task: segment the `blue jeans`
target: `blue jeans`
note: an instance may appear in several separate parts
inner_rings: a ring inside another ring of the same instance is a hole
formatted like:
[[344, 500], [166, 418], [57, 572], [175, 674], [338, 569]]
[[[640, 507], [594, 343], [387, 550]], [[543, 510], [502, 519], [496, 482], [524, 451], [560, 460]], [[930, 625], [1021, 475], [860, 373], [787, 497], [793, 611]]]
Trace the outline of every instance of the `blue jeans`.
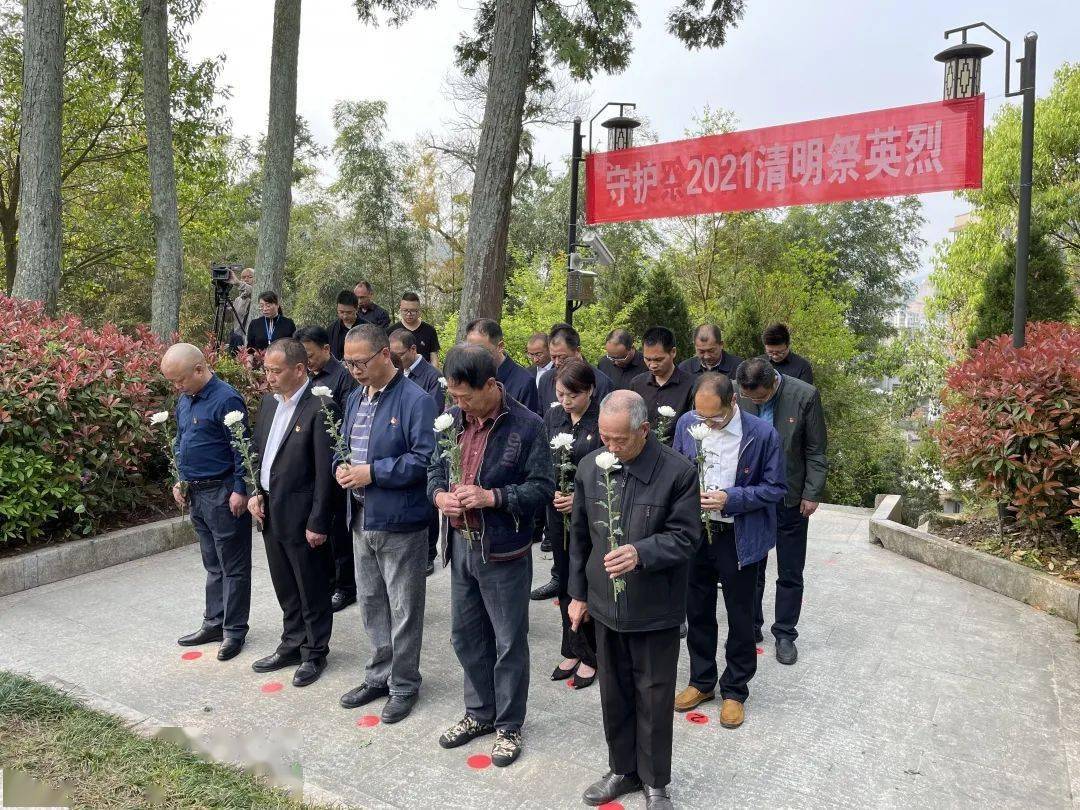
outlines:
[[206, 570], [204, 628], [222, 628], [225, 638], [245, 639], [248, 629], [251, 581], [251, 515], [246, 511], [238, 518], [233, 516], [229, 508], [230, 488], [223, 484], [216, 487], [202, 488], [190, 487], [189, 492], [191, 522], [199, 541], [203, 565]]
[[472, 545], [455, 530], [451, 538], [451, 641], [464, 671], [464, 693], [466, 713], [481, 723], [493, 723], [499, 730], [520, 731], [525, 719], [529, 680], [528, 612], [532, 573], [531, 547], [523, 558], [503, 562], [483, 562], [479, 541]]

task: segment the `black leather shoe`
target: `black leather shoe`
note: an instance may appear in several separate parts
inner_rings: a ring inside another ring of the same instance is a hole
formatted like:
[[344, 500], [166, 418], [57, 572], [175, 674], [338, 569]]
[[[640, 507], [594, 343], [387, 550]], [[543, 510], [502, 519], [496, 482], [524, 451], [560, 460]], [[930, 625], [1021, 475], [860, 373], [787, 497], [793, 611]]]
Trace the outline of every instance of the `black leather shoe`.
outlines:
[[352, 709], [362, 706], [375, 700], [389, 695], [389, 690], [387, 686], [373, 686], [366, 683], [351, 690], [341, 697], [339, 701], [341, 706], [348, 709]]
[[204, 627], [199, 630], [181, 637], [176, 642], [181, 646], [196, 646], [214, 642], [219, 642], [223, 640], [223, 631], [221, 627], [213, 628]]
[[776, 658], [781, 664], [790, 665], [796, 663], [798, 656], [797, 649], [793, 640], [786, 638], [777, 639], [776, 648]]
[[337, 590], [332, 594], [331, 603], [332, 612], [337, 612], [352, 604], [356, 603], [356, 597], [355, 593], [350, 593], [341, 590]]
[[763, 634], [761, 628], [755, 628], [755, 642], [760, 643], [764, 641]]
[[314, 659], [302, 662], [295, 672], [292, 681], [293, 687], [303, 687], [311, 684], [318, 680], [320, 676], [326, 667], [325, 659]]
[[435, 568], [434, 561], [428, 561], [425, 571], [425, 576], [430, 576], [434, 574]]
[[688, 634], [688, 624], [684, 621], [680, 626], [679, 631], [679, 635], [680, 639], [685, 639]]
[[644, 790], [647, 810], [673, 810], [673, 803], [667, 791], [666, 787], [658, 788], [645, 786]]
[[381, 719], [383, 723], [392, 724], [400, 721], [404, 719], [410, 714], [418, 699], [418, 694], [414, 694], [408, 695], [392, 695], [384, 706], [381, 715]]
[[219, 647], [217, 654], [217, 659], [221, 661], [227, 661], [239, 654], [243, 647], [244, 643], [243, 639], [233, 638], [225, 638]]
[[609, 771], [605, 776], [588, 787], [582, 797], [585, 804], [593, 806], [597, 806], [611, 802], [622, 796], [642, 789], [642, 783], [636, 774], [622, 775]]
[[530, 599], [534, 601], [540, 601], [554, 598], [558, 595], [559, 589], [559, 584], [557, 580], [552, 577], [547, 583], [531, 591]]
[[253, 662], [252, 669], [257, 672], [264, 673], [274, 671], [299, 664], [302, 660], [299, 651], [292, 654], [284, 656], [277, 652]]
[[540, 548], [540, 553], [552, 553], [552, 549], [549, 541], [546, 537], [541, 541]]
[[553, 681], [559, 681], [566, 680], [574, 676], [577, 670], [578, 665], [576, 663], [575, 666], [569, 670], [563, 669], [558, 665], [553, 671], [550, 679]]

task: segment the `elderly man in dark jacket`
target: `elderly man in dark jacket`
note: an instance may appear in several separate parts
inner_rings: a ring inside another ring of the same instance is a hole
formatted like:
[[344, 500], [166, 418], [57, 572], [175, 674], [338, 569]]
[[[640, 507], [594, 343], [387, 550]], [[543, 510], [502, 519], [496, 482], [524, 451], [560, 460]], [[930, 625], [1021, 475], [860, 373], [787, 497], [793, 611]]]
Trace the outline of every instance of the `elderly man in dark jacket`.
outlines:
[[[820, 396], [815, 387], [792, 377], [781, 376], [765, 356], [743, 361], [735, 375], [740, 391], [739, 406], [770, 423], [778, 431], [784, 451], [786, 472], [786, 497], [777, 509], [778, 528], [776, 549], [778, 573], [776, 585], [775, 618], [771, 631], [776, 640], [776, 658], [782, 664], [793, 664], [797, 661], [796, 628], [801, 609], [809, 517], [814, 513], [823, 497], [827, 473], [827, 432]], [[767, 557], [759, 563], [755, 619], [757, 641], [762, 640], [763, 612], [761, 607], [766, 578]]]
[[595, 620], [602, 708], [611, 770], [584, 792], [584, 803], [597, 806], [644, 787], [647, 809], [664, 810], [673, 806], [667, 792], [671, 770], [674, 696], [679, 652], [679, 626], [685, 616], [689, 564], [701, 539], [700, 500], [696, 465], [659, 441], [650, 430], [645, 401], [633, 391], [616, 391], [602, 401], [598, 428], [607, 450], [587, 455], [577, 467], [570, 539], [569, 616], [575, 631], [582, 621]]
[[[786, 492], [780, 441], [776, 431], [760, 418], [751, 415], [736, 405], [732, 381], [724, 374], [707, 373], [700, 377], [694, 393], [694, 409], [681, 417], [675, 429], [674, 449], [702, 465], [701, 508], [709, 529], [691, 567], [687, 613], [690, 684], [676, 696], [675, 710], [685, 712], [713, 698], [718, 681], [723, 702], [719, 716], [722, 727], [737, 728], [744, 721], [744, 704], [749, 694], [748, 685], [756, 671], [754, 612], [756, 601], [757, 565], [776, 543], [776, 504], [782, 501]], [[718, 581], [721, 586], [727, 616], [726, 667], [718, 679], [717, 666], [718, 627], [716, 613]]]
[[455, 346], [447, 355], [443, 370], [456, 405], [437, 419], [438, 448], [428, 469], [427, 494], [452, 528], [444, 546], [444, 561], [451, 561], [451, 641], [464, 671], [466, 715], [439, 738], [441, 747], [454, 748], [496, 731], [491, 761], [497, 766], [510, 765], [520, 755], [529, 681], [528, 612], [532, 570], [532, 528], [535, 517], [553, 498], [556, 481], [546, 432], [542, 419], [509, 395], [496, 379], [497, 371], [491, 352], [482, 346]]

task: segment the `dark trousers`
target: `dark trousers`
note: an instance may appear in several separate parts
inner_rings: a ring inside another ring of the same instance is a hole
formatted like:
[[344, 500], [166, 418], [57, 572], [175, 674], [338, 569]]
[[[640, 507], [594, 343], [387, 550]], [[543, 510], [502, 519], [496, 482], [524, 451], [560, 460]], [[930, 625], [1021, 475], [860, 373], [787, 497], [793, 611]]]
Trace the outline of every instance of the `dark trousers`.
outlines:
[[[690, 684], [705, 693], [713, 692], [718, 682], [722, 698], [745, 702], [748, 695], [748, 683], [755, 674], [757, 659], [754, 635], [754, 616], [758, 567], [755, 563], [740, 569], [732, 524], [712, 521], [712, 544], [706, 539], [699, 547], [690, 569], [688, 588], [687, 614], [688, 632], [686, 640], [690, 658]], [[718, 643], [717, 600], [717, 581], [722, 585], [728, 629], [725, 651], [726, 666], [719, 680], [716, 659]]]
[[270, 574], [283, 616], [283, 632], [276, 652], [284, 656], [299, 651], [303, 661], [323, 659], [327, 656], [333, 621], [330, 584], [333, 567], [332, 553], [328, 541], [312, 549], [303, 536], [278, 538], [271, 530], [264, 530], [263, 536]]
[[356, 588], [352, 533], [347, 521], [347, 498], [351, 497], [347, 491], [335, 486], [332, 522], [329, 538], [333, 560], [333, 574], [331, 584], [331, 594], [335, 591], [342, 591], [349, 595], [356, 595]]
[[189, 489], [190, 512], [192, 525], [199, 540], [202, 561], [207, 574], [205, 588], [204, 627], [221, 628], [226, 638], [244, 639], [248, 631], [251, 581], [251, 515], [246, 511], [238, 518], [233, 516], [229, 508], [230, 489], [225, 483], [215, 487], [201, 488], [193, 484]]
[[594, 622], [590, 619], [582, 624], [578, 631], [572, 631], [568, 613], [568, 609], [571, 598], [568, 591], [569, 573], [569, 556], [563, 534], [563, 515], [550, 506], [547, 510], [547, 537], [552, 549], [554, 564], [552, 574], [559, 584], [558, 594], [562, 625], [561, 652], [564, 658], [579, 659], [587, 666], [594, 668], [597, 666]]
[[466, 713], [482, 723], [494, 723], [499, 730], [519, 731], [525, 719], [529, 681], [528, 612], [532, 572], [531, 552], [515, 560], [500, 562], [485, 562], [482, 558], [479, 539], [471, 544], [455, 529], [451, 535], [451, 642], [464, 671], [464, 694]]
[[427, 551], [427, 563], [432, 563], [438, 555], [438, 542], [440, 531], [440, 514], [438, 510], [434, 510], [429, 523], [427, 533], [428, 550]]
[[[803, 595], [803, 572], [805, 564], [809, 518], [801, 516], [798, 505], [791, 507], [782, 505], [777, 508], [778, 525], [776, 550], [778, 573], [776, 582], [775, 621], [770, 630], [776, 639], [787, 638], [795, 640], [798, 635], [796, 628], [800, 615]], [[762, 602], [766, 581], [767, 557], [759, 562], [755, 614], [755, 626], [759, 631], [764, 625]]]
[[672, 750], [674, 703], [680, 642], [678, 626], [650, 632], [619, 633], [597, 622], [596, 629], [599, 680], [605, 736], [609, 747], [609, 767], [617, 774], [628, 775], [636, 773], [647, 787], [665, 787], [670, 781]]

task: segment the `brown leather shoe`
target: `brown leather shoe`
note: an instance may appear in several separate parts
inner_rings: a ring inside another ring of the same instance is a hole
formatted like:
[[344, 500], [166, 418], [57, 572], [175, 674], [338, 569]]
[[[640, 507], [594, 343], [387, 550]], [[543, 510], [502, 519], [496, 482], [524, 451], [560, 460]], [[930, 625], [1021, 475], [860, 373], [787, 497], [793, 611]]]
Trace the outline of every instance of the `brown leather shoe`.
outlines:
[[714, 699], [714, 692], [704, 693], [700, 691], [695, 687], [691, 685], [680, 692], [676, 695], [674, 707], [677, 712], [686, 712], [691, 710], [703, 703]]
[[722, 704], [720, 715], [720, 723], [724, 728], [733, 729], [738, 728], [744, 722], [744, 708], [743, 703], [733, 699], [725, 699]]

